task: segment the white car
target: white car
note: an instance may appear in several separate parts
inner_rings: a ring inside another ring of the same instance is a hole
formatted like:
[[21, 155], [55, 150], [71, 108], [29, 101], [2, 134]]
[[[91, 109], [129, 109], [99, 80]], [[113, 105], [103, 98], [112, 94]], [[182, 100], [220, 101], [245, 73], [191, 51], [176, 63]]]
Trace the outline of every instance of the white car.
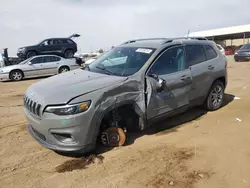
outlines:
[[76, 62], [75, 58], [69, 59], [65, 59], [59, 56], [53, 55], [42, 55], [38, 56], [35, 56], [25, 60], [20, 63], [16, 65], [7, 66], [2, 68], [0, 68], [0, 80], [11, 80], [18, 81], [24, 79], [22, 78], [36, 77], [54, 75], [60, 73], [66, 72], [80, 67]]
[[0, 54], [0, 68], [5, 67], [4, 57], [3, 56], [1, 52]]
[[220, 44], [216, 44], [218, 48], [221, 52], [221, 53], [225, 55], [225, 50]]

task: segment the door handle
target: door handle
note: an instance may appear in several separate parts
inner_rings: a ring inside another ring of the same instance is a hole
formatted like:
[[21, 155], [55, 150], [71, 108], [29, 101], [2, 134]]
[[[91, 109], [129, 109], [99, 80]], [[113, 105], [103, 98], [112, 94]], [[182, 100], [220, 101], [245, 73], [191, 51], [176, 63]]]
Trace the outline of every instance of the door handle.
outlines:
[[190, 77], [186, 75], [182, 75], [184, 76], [181, 76], [181, 80], [184, 81], [190, 79]]
[[213, 70], [214, 68], [214, 66], [213, 65], [209, 65], [208, 68], [208, 70]]

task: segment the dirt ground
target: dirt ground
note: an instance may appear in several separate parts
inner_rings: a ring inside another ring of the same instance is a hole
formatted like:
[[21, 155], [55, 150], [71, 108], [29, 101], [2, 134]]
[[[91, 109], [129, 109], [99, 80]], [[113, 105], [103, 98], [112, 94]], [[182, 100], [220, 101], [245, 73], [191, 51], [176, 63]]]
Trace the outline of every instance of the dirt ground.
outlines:
[[250, 65], [246, 63], [234, 63], [231, 58], [228, 65], [229, 83], [226, 92], [224, 107], [215, 112], [207, 112], [197, 108], [193, 109], [186, 113], [166, 120], [143, 132], [130, 135], [127, 145], [123, 147], [105, 151], [101, 148], [97, 150], [98, 154], [80, 158], [76, 158], [60, 155], [41, 146], [28, 134], [26, 120], [23, 113], [22, 96], [29, 85], [41, 79], [26, 80], [19, 82], [6, 82], [0, 83], [0, 187], [20, 187], [35, 188], [46, 187], [53, 188], [57, 187], [61, 188], [92, 187], [90, 188], [107, 187], [146, 187], [219, 188], [250, 188], [250, 182], [250, 76]]

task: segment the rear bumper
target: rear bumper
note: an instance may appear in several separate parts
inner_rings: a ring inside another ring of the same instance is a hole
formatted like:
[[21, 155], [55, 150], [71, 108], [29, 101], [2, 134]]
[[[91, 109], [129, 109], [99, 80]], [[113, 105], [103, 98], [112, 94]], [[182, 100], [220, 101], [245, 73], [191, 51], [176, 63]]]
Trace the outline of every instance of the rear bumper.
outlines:
[[249, 61], [250, 59], [250, 55], [244, 55], [246, 56], [239, 55], [235, 55], [234, 58], [235, 61]]

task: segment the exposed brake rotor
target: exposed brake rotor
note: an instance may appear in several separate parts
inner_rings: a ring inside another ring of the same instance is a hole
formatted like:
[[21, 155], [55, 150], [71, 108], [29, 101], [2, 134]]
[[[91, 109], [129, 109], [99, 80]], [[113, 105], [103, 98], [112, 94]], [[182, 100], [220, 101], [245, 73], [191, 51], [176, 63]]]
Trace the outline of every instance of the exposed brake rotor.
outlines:
[[107, 147], [118, 147], [124, 145], [124, 144], [126, 140], [126, 136], [122, 128], [114, 127], [111, 127], [107, 128], [103, 133], [102, 131], [101, 140], [102, 144]]

